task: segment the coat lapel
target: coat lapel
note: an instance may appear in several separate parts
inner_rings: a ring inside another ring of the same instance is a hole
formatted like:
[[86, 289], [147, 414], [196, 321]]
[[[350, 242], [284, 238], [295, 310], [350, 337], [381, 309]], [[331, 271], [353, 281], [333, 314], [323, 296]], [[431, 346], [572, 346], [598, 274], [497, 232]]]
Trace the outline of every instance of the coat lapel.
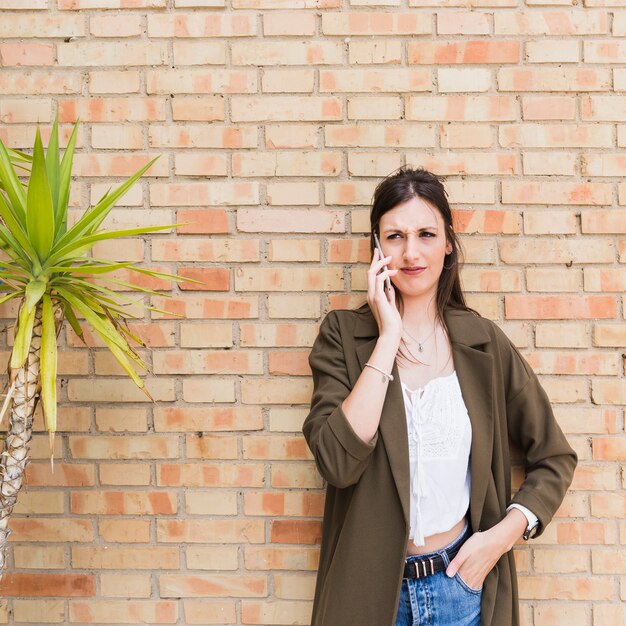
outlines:
[[[383, 405], [379, 429], [384, 445], [407, 523], [409, 519], [409, 495], [410, 491], [409, 472], [408, 437], [404, 402], [397, 365], [394, 361], [392, 371], [393, 381], [389, 382], [386, 396]], [[375, 326], [376, 337], [357, 346], [357, 356], [362, 370], [372, 353], [376, 344], [378, 331], [374, 318], [372, 317]]]
[[[490, 337], [476, 316], [471, 312], [448, 308], [443, 312], [451, 340], [454, 365], [472, 426], [472, 439], [470, 464], [471, 476], [470, 517], [473, 530], [479, 528], [481, 514], [486, 494], [493, 450], [493, 357], [474, 346], [480, 346], [490, 341]], [[393, 364], [392, 373], [394, 380], [390, 381], [383, 406], [379, 428], [407, 523], [409, 519], [409, 463], [405, 407], [397, 364]], [[378, 326], [371, 311], [368, 307], [364, 313], [358, 315], [354, 333], [357, 357], [362, 370], [374, 350], [378, 336]]]
[[446, 309], [445, 318], [451, 339], [453, 358], [463, 398], [467, 408], [472, 427], [472, 438], [470, 464], [471, 478], [470, 507], [470, 520], [473, 531], [480, 530], [480, 521], [491, 471], [491, 463], [493, 451], [494, 413], [493, 397], [494, 373], [493, 356], [476, 347], [490, 342], [490, 337], [473, 313], [465, 311]]

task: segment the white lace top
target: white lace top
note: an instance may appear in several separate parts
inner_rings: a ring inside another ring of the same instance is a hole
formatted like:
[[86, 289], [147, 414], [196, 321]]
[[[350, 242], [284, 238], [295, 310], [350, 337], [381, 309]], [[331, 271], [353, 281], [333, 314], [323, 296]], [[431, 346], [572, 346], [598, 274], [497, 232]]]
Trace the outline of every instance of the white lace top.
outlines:
[[472, 435], [471, 423], [462, 395], [456, 372], [432, 379], [423, 387], [412, 391], [401, 381], [406, 410], [409, 450], [411, 495], [410, 500], [410, 537], [417, 546], [424, 545], [424, 537], [450, 530], [466, 513], [469, 505], [470, 491], [470, 474], [469, 459]]

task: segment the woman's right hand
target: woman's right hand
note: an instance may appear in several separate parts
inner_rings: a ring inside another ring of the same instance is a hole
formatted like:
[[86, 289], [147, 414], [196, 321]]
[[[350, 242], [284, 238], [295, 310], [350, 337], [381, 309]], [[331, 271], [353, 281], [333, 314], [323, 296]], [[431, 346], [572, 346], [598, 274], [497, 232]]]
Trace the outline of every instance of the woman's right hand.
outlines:
[[395, 301], [395, 291], [393, 285], [390, 292], [385, 285], [385, 278], [394, 276], [399, 269], [382, 269], [391, 260], [391, 256], [380, 258], [378, 248], [375, 248], [372, 262], [367, 273], [368, 287], [367, 301], [377, 322], [379, 330], [379, 335], [397, 336], [399, 341], [402, 331], [402, 320]]

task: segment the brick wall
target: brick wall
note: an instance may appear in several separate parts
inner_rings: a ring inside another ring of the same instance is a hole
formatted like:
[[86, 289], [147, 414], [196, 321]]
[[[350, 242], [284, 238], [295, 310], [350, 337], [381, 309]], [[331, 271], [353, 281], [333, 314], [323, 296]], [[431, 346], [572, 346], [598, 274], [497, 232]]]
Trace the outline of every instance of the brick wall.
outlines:
[[[135, 327], [151, 346], [149, 387], [159, 403], [148, 405], [101, 347], [89, 352], [67, 331], [60, 366], [61, 409], [54, 475], [47, 461], [47, 441], [39, 416], [26, 483], [13, 518], [9, 566], [0, 603], [0, 624], [308, 624], [324, 493], [300, 432], [312, 389], [307, 359], [321, 317], [329, 308], [353, 307], [364, 301], [369, 200], [379, 179], [405, 162], [445, 174], [467, 260], [462, 279], [471, 305], [499, 323], [536, 369], [581, 460], [573, 485], [553, 524], [539, 540], [517, 549], [524, 625], [615, 626], [623, 622], [626, 596], [626, 436], [624, 432], [626, 301], [626, 0], [227, 0], [0, 0], [0, 137], [13, 148], [32, 146], [36, 121], [46, 130], [58, 110], [65, 138], [78, 115], [81, 119], [73, 199], [76, 212], [157, 153], [163, 156], [110, 219], [118, 226], [186, 222], [171, 232], [99, 247], [98, 254], [199, 278], [205, 287], [181, 285], [149, 302], [183, 317], [149, 314]], [[165, 281], [146, 282], [161, 293], [171, 290]]]

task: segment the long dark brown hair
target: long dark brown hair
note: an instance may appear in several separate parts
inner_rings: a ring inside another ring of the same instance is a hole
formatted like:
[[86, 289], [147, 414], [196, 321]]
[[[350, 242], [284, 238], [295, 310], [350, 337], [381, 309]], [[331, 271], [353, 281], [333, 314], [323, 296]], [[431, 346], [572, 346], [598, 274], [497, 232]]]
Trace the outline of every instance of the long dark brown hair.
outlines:
[[[459, 240], [453, 228], [451, 211], [443, 183], [436, 175], [422, 168], [413, 169], [409, 167], [402, 167], [383, 179], [377, 186], [374, 192], [370, 218], [370, 264], [375, 246], [374, 233], [380, 237], [380, 220], [385, 213], [398, 205], [415, 197], [420, 197], [434, 206], [442, 216], [445, 227], [446, 240], [452, 245], [452, 252], [446, 255], [444, 265], [438, 282], [436, 302], [437, 318], [445, 329], [446, 327], [442, 311], [447, 307], [477, 312], [467, 306], [460, 282], [460, 267], [463, 261], [463, 251]], [[392, 281], [399, 309], [402, 314], [403, 308], [402, 296]], [[366, 303], [360, 309], [367, 307]]]

